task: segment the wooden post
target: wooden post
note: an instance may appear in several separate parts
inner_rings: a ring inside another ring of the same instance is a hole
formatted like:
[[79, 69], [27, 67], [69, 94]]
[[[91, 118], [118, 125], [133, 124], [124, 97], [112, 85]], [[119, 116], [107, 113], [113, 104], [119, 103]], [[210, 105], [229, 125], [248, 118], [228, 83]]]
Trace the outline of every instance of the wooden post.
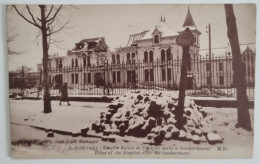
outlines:
[[187, 69], [189, 50], [189, 46], [195, 43], [196, 42], [196, 38], [193, 35], [189, 28], [186, 28], [184, 32], [183, 32], [178, 36], [176, 40], [177, 44], [182, 46], [183, 47], [182, 62], [181, 71], [180, 84], [179, 95], [178, 106], [176, 114], [177, 124], [177, 128], [182, 128], [182, 127], [185, 123], [183, 118], [184, 110], [185, 95], [185, 91], [187, 86]]
[[185, 98], [185, 92], [187, 85], [187, 71], [188, 57], [187, 57], [189, 54], [189, 46], [183, 46], [182, 63], [181, 70], [180, 83], [179, 94], [178, 107], [176, 115], [176, 117], [178, 121], [178, 126], [179, 128], [183, 126], [184, 122], [183, 115], [184, 111], [183, 113]]

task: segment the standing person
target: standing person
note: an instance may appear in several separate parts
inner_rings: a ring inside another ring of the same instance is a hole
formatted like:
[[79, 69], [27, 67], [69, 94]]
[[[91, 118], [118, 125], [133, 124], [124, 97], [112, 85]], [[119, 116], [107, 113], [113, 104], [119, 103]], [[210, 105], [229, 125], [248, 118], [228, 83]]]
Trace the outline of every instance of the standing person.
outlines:
[[68, 90], [67, 83], [63, 83], [65, 84], [61, 85], [60, 92], [61, 92], [60, 101], [59, 105], [63, 105], [60, 103], [63, 101], [67, 101], [69, 107], [69, 104], [70, 106], [68, 95]]

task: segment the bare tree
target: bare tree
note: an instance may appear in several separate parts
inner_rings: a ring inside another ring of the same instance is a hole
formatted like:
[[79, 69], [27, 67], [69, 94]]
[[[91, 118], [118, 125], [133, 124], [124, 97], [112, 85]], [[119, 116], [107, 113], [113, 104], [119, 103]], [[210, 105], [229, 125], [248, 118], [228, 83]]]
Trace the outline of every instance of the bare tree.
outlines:
[[234, 69], [235, 79], [234, 78], [237, 91], [237, 115], [238, 117], [236, 127], [241, 127], [247, 130], [251, 130], [251, 124], [248, 106], [248, 101], [246, 87], [245, 70], [245, 65], [242, 60], [241, 57], [241, 53], [240, 49], [239, 44], [237, 29], [236, 20], [233, 9], [233, 5], [231, 4], [225, 4], [226, 21], [227, 27], [227, 34], [230, 42], [232, 53]]
[[16, 55], [22, 53], [17, 51], [16, 51], [10, 48], [10, 43], [13, 42], [18, 35], [19, 34], [8, 34], [7, 40], [8, 46], [8, 50], [7, 48], [8, 54], [9, 55]]
[[16, 5], [12, 5], [12, 6], [20, 17], [24, 19], [27, 22], [40, 30], [42, 41], [43, 61], [42, 60], [43, 70], [43, 75], [44, 95], [44, 113], [48, 113], [52, 112], [51, 105], [49, 86], [48, 73], [48, 52], [52, 35], [59, 32], [63, 30], [68, 23], [68, 21], [62, 25], [60, 25], [60, 22], [57, 17], [61, 10], [63, 6], [62, 5], [58, 6], [51, 5], [51, 6], [42, 5], [38, 5], [39, 9], [40, 9], [39, 18], [34, 14], [33, 13], [31, 9], [27, 4], [26, 7], [27, 17], [21, 10], [20, 11]]
[[[24, 53], [21, 51], [13, 50], [15, 49], [11, 48], [11, 43], [13, 43], [18, 36], [18, 34], [14, 32], [15, 30], [15, 28], [13, 27], [8, 26], [7, 29], [7, 40], [8, 46], [7, 44], [8, 55], [13, 56], [11, 55], [16, 55]], [[7, 22], [8, 22], [12, 20], [8, 19]], [[7, 10], [8, 11], [11, 11], [9, 10], [8, 9], [7, 7]], [[8, 25], [10, 24], [8, 23], [7, 23]]]
[[24, 73], [28, 73], [32, 71], [32, 68], [29, 67], [25, 65], [21, 65], [23, 66], [17, 68], [16, 71], [17, 72], [22, 72], [23, 70]]

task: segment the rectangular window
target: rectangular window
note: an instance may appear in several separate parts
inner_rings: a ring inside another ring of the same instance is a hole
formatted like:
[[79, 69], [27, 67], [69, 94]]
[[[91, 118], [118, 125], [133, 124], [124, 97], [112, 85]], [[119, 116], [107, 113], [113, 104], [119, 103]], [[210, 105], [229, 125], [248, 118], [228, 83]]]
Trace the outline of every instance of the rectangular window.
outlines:
[[159, 37], [160, 36], [156, 35], [154, 37], [154, 43], [157, 44], [159, 43]]
[[223, 63], [221, 61], [219, 64], [219, 71], [223, 71]]
[[145, 69], [145, 73], [144, 71], [145, 77], [145, 81], [149, 81], [149, 73], [148, 69]]
[[84, 57], [83, 60], [83, 67], [86, 67], [86, 57]]
[[117, 71], [117, 82], [120, 83], [121, 81], [121, 72], [119, 71]]
[[74, 84], [74, 74], [71, 74], [71, 83]]
[[136, 74], [135, 70], [132, 70], [132, 76], [131, 74], [132, 78], [131, 76], [132, 79], [131, 79], [133, 83], [136, 83]]
[[87, 58], [87, 62], [88, 64], [86, 65], [91, 66], [90, 59], [89, 55]]
[[207, 76], [207, 85], [210, 85], [211, 81], [211, 80], [210, 76]]
[[91, 73], [88, 73], [88, 83], [91, 83]]
[[114, 70], [112, 73], [112, 77], [113, 83], [116, 83], [116, 72]]
[[154, 73], [153, 69], [150, 69], [150, 81], [154, 81]]
[[84, 74], [84, 78], [83, 76], [84, 79], [83, 80], [85, 85], [87, 81], [87, 77], [85, 72]]
[[162, 81], [165, 81], [166, 79], [166, 77], [165, 74], [166, 76], [165, 72], [165, 68], [162, 68]]
[[52, 78], [50, 74], [49, 76], [49, 82], [51, 85], [52, 82]]
[[79, 78], [77, 73], [76, 75], [75, 73], [75, 83], [78, 84], [78, 78]]
[[127, 71], [127, 82], [131, 82], [131, 71]]
[[206, 70], [207, 72], [210, 71], [210, 64], [208, 63], [206, 63]]
[[72, 59], [71, 62], [71, 66], [74, 67], [74, 59]]
[[224, 85], [224, 76], [219, 76], [219, 83], [220, 85]]
[[75, 67], [78, 67], [78, 59], [76, 57], [75, 62]]
[[167, 71], [167, 76], [169, 82], [171, 79], [171, 68], [168, 68]]

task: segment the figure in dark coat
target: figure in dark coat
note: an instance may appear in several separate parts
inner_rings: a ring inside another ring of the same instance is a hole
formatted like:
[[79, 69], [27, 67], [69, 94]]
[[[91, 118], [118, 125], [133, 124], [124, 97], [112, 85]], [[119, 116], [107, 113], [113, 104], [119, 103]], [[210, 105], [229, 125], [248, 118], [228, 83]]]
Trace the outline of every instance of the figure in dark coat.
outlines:
[[60, 101], [59, 105], [63, 105], [60, 103], [63, 101], [67, 101], [68, 105], [70, 105], [68, 95], [68, 90], [67, 83], [63, 83], [65, 84], [61, 85], [60, 92], [61, 92]]

